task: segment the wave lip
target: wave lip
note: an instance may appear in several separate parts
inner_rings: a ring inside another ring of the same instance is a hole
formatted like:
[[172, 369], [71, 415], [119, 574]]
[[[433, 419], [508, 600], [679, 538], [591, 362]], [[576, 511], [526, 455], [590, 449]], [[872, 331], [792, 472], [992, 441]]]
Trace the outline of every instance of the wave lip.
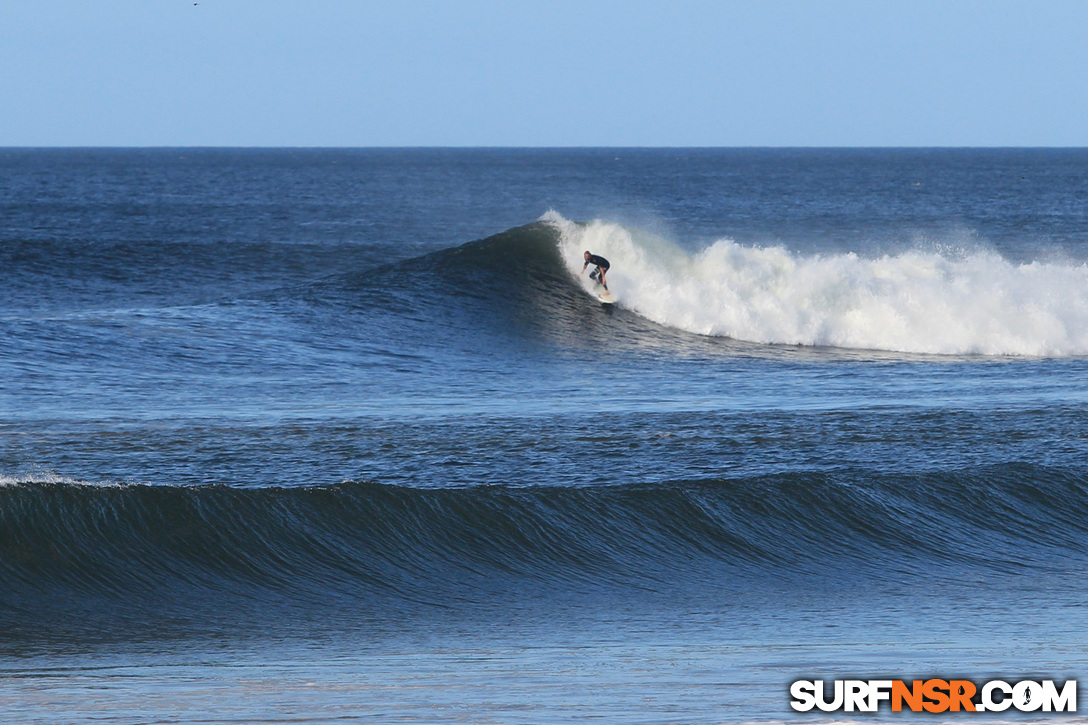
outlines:
[[1034, 262], [1016, 265], [991, 251], [934, 252], [913, 250], [868, 259], [857, 254], [801, 255], [779, 246], [754, 248], [724, 238], [693, 255], [661, 238], [601, 220], [577, 225], [552, 212], [543, 219], [558, 230], [560, 252], [571, 274], [580, 272], [585, 249], [610, 258], [609, 280], [619, 304], [658, 324], [702, 335], [727, 337], [750, 342], [953, 355], [1088, 356], [1088, 264]]

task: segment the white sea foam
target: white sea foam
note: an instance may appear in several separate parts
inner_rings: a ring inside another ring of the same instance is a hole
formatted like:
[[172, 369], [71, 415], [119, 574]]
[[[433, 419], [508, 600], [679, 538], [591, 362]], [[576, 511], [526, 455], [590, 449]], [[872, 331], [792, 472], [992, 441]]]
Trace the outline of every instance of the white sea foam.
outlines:
[[1044, 356], [1088, 355], [1088, 265], [1038, 262], [1016, 264], [991, 251], [966, 251], [954, 255], [915, 250], [870, 259], [853, 253], [803, 256], [781, 247], [744, 246], [725, 238], [693, 255], [662, 239], [601, 220], [577, 225], [550, 211], [543, 219], [560, 230], [560, 255], [575, 276], [582, 270], [584, 250], [607, 257], [613, 263], [608, 275], [610, 289], [620, 305], [658, 323], [696, 333], [757, 342], [927, 353]]
[[6, 487], [42, 484], [58, 484], [72, 486], [103, 487], [116, 487], [122, 485], [111, 481], [97, 482], [75, 479], [48, 471], [43, 470], [13, 475], [0, 474], [0, 487]]

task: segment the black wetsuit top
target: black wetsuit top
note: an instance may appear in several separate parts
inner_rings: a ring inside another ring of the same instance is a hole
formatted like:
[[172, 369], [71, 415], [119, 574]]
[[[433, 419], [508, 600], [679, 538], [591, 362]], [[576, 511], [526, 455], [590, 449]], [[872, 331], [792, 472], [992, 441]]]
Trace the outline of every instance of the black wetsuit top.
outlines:
[[587, 263], [588, 264], [593, 264], [597, 266], [606, 270], [610, 269], [610, 264], [607, 259], [600, 256], [591, 254]]

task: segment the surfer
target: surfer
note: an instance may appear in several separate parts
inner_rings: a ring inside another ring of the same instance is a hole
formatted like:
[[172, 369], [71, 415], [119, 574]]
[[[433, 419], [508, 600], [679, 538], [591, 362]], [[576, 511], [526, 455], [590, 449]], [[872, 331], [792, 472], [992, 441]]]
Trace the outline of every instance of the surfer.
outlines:
[[585, 263], [580, 274], [584, 273], [589, 264], [593, 264], [597, 266], [590, 275], [590, 279], [597, 281], [607, 290], [607, 286], [605, 278], [605, 274], [610, 267], [608, 260], [600, 256], [592, 254], [586, 250], [584, 254]]

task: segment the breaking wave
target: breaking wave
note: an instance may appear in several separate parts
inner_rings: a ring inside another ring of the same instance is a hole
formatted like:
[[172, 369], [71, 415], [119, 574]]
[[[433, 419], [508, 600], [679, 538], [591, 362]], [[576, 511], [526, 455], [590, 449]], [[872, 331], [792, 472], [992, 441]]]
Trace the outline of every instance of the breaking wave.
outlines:
[[1013, 263], [991, 251], [936, 252], [915, 250], [869, 258], [854, 253], [802, 255], [782, 247], [745, 246], [725, 238], [693, 254], [659, 237], [609, 222], [574, 223], [552, 212], [543, 219], [559, 233], [558, 245], [568, 271], [579, 274], [585, 249], [610, 259], [609, 285], [620, 305], [658, 324], [694, 333], [760, 343], [817, 346], [915, 353], [1035, 356], [1076, 356], [1088, 354], [1088, 265], [1050, 262]]

